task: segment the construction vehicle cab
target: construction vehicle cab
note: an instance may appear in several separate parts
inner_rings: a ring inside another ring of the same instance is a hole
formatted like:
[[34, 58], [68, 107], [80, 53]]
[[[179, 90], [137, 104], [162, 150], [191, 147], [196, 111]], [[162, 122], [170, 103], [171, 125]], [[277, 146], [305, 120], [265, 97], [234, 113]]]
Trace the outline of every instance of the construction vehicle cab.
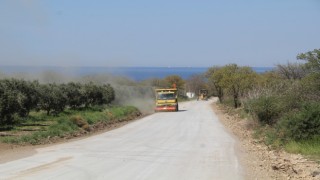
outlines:
[[178, 111], [178, 106], [177, 89], [175, 88], [172, 88], [168, 89], [157, 89], [155, 90], [156, 94], [156, 106], [155, 110], [156, 112], [161, 111]]
[[208, 100], [208, 90], [206, 89], [200, 89], [199, 92], [198, 99], [196, 100]]

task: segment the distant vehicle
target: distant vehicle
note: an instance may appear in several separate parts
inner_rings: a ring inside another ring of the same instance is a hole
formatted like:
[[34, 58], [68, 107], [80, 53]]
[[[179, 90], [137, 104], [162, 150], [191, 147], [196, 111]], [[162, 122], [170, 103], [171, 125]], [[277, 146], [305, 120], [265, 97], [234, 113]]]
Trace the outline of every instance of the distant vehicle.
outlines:
[[199, 92], [197, 100], [208, 100], [208, 90], [206, 89], [200, 89]]
[[156, 89], [156, 106], [155, 110], [156, 112], [161, 111], [178, 111], [179, 109], [178, 104], [178, 100], [177, 89], [175, 88], [170, 88], [166, 89]]

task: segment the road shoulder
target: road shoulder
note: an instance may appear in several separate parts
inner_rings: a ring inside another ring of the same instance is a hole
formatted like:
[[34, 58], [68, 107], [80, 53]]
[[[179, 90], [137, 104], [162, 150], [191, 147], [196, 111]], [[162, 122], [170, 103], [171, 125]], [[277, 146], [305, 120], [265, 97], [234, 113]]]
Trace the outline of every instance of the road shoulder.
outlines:
[[80, 134], [80, 133], [75, 136], [72, 136], [64, 138], [59, 138], [54, 141], [50, 142], [46, 144], [35, 145], [27, 144], [22, 145], [10, 144], [0, 142], [0, 164], [20, 159], [31, 156], [37, 153], [36, 149], [41, 148], [47, 147], [59, 144], [75, 141], [79, 140], [93, 136], [113, 130], [121, 127], [133, 122], [149, 115], [143, 115], [132, 119], [128, 119], [127, 121], [116, 122], [111, 124], [102, 125], [98, 127], [93, 131], [89, 133], [84, 134]]
[[253, 129], [253, 122], [246, 119], [242, 119], [236, 115], [231, 115], [227, 113], [227, 111], [220, 106], [213, 102], [212, 107], [213, 111], [214, 111], [223, 125], [234, 135], [238, 138], [241, 151], [239, 156], [241, 164], [243, 165], [246, 172], [245, 179], [264, 179], [268, 180], [279, 179], [320, 179], [320, 175], [316, 175], [320, 168], [319, 164], [308, 160], [300, 155], [292, 154], [287, 153], [283, 151], [277, 151], [272, 149], [255, 139], [253, 137], [254, 130]]

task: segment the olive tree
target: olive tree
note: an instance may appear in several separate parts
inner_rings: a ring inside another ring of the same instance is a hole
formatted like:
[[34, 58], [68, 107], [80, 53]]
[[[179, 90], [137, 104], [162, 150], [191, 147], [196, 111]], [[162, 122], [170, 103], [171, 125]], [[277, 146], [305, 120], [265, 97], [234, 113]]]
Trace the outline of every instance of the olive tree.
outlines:
[[47, 115], [49, 115], [53, 113], [56, 114], [60, 112], [64, 111], [65, 108], [67, 104], [67, 97], [60, 86], [56, 84], [44, 84], [39, 86], [41, 87], [39, 88], [40, 92], [40, 97], [39, 108], [47, 112]]
[[79, 83], [70, 82], [67, 84], [62, 85], [62, 88], [66, 95], [67, 96], [68, 106], [74, 109], [77, 108], [78, 108], [85, 104], [85, 100], [84, 91], [83, 85]]

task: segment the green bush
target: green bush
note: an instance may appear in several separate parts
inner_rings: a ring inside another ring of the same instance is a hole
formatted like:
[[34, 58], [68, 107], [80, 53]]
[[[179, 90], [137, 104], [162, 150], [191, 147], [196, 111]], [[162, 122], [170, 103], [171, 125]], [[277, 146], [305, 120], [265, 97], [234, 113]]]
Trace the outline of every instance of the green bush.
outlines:
[[319, 102], [317, 103], [308, 103], [304, 105], [303, 106], [300, 110], [301, 111], [293, 111], [289, 113], [281, 118], [278, 124], [278, 128], [281, 133], [282, 133], [284, 137], [295, 140], [304, 140], [311, 139], [320, 135], [320, 104]]
[[255, 99], [248, 100], [245, 104], [247, 111], [248, 111], [255, 116], [256, 116], [260, 123], [265, 124], [273, 125], [276, 121], [283, 109], [283, 106], [280, 101], [278, 97], [274, 96], [267, 96], [263, 95]]

